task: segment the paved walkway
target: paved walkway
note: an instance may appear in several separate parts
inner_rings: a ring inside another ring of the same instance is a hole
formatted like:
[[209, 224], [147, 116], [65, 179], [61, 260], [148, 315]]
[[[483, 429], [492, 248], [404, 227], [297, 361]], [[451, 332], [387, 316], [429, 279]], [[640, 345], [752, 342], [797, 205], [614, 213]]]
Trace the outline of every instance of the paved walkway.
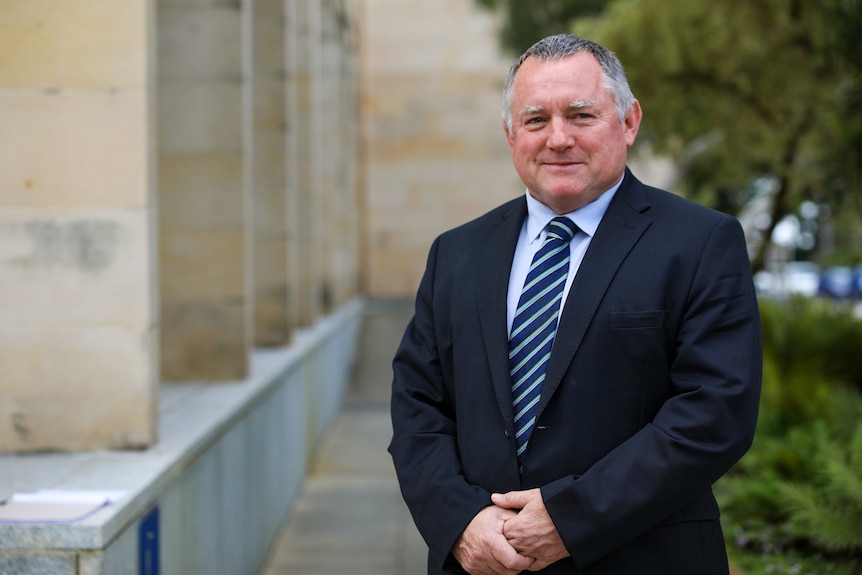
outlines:
[[409, 304], [371, 303], [366, 312], [358, 346], [353, 379], [346, 395], [344, 409], [320, 447], [301, 494], [260, 575], [421, 575], [425, 573], [426, 549], [400, 496], [390, 457], [386, 450], [391, 434], [388, 407], [392, 356], [412, 311]]

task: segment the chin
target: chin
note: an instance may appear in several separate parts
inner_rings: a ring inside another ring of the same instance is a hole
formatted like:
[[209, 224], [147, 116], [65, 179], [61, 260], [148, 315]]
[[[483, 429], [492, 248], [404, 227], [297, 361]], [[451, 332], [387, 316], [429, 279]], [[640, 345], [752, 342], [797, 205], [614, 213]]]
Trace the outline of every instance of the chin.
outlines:
[[560, 214], [574, 211], [593, 201], [597, 198], [597, 194], [592, 194], [582, 189], [573, 190], [571, 189], [566, 189], [545, 194], [540, 200], [556, 212]]

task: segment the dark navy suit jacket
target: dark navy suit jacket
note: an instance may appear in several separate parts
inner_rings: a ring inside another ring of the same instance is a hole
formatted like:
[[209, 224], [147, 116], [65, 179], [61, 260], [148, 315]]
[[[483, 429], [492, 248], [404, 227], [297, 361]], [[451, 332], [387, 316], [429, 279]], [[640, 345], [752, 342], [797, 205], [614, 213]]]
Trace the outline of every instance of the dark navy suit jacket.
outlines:
[[593, 573], [620, 575], [727, 573], [726, 557], [711, 485], [743, 455], [752, 441], [758, 409], [761, 373], [761, 348], [758, 311], [742, 229], [733, 218], [640, 183], [628, 170], [588, 249], [565, 303], [543, 389], [537, 422], [520, 469], [516, 458], [506, 322], [506, 295], [513, 254], [526, 211], [525, 198], [513, 200], [475, 220], [441, 235], [433, 244], [417, 296], [415, 313], [393, 362], [392, 418], [394, 433], [390, 447], [404, 498], [429, 548], [429, 574], [464, 573], [448, 552], [468, 523], [489, 502], [491, 493], [540, 487], [547, 508], [571, 556], [541, 571], [548, 574]]

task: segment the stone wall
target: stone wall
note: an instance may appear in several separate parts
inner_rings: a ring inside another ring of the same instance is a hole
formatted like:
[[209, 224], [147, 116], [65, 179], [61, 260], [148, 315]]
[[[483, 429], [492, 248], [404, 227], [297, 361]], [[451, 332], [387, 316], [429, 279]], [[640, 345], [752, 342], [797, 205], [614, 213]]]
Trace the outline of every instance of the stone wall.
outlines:
[[104, 447], [143, 447], [155, 441], [158, 365], [156, 202], [154, 141], [153, 8], [149, 1], [82, 0], [58, 3], [45, 0], [2, 0], [0, 8], [0, 296], [0, 451], [77, 450]]
[[0, 575], [230, 575], [258, 573], [301, 488], [314, 451], [338, 413], [350, 373], [357, 338], [365, 308], [361, 301], [355, 300], [297, 333], [289, 347], [258, 349], [252, 354], [248, 379], [219, 385], [195, 384], [167, 384], [162, 387], [159, 416], [160, 438], [158, 448], [135, 452], [96, 451], [61, 454], [0, 455], [0, 501], [19, 491], [28, 492], [48, 487], [55, 489], [123, 489], [127, 495], [74, 523], [0, 523]]
[[277, 0], [76, 0], [68, 2], [0, 0], [0, 363], [0, 452], [58, 451], [145, 447], [157, 441], [156, 409], [160, 381], [220, 382], [245, 379], [253, 347], [287, 345], [297, 327], [308, 326], [359, 294], [356, 140], [355, 18], [346, 1], [284, 2]]
[[412, 297], [419, 283], [431, 242], [440, 232], [478, 216], [493, 207], [525, 191], [511, 164], [511, 155], [503, 133], [501, 119], [501, 89], [510, 61], [499, 54], [496, 23], [491, 14], [479, 10], [473, 0], [368, 0], [364, 2], [360, 21], [361, 95], [363, 121], [362, 144], [364, 179], [365, 217], [363, 287], [373, 297]]
[[470, 1], [332, 0], [301, 2], [278, 0], [78, 0], [66, 2], [0, 0], [0, 367], [0, 452], [144, 447], [156, 442], [156, 409], [160, 381], [233, 381], [245, 377], [253, 347], [288, 345], [295, 329], [310, 325], [360, 293], [375, 297], [411, 297], [418, 283], [433, 237], [521, 192], [499, 122], [499, 92], [508, 62], [498, 54], [494, 19]]

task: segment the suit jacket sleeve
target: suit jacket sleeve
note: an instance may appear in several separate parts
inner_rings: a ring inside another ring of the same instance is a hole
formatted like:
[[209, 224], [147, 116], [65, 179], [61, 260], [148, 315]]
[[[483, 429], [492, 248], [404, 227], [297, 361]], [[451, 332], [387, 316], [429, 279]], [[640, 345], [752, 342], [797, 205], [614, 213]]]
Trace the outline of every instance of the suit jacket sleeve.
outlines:
[[454, 543], [475, 515], [483, 508], [491, 504], [490, 494], [486, 489], [467, 483], [459, 458], [454, 401], [449, 378], [443, 373], [448, 370], [441, 360], [434, 316], [436, 305], [432, 307], [432, 300], [448, 296], [434, 292], [440, 242], [439, 237], [431, 247], [426, 270], [418, 291], [414, 316], [407, 328], [393, 363], [394, 380], [391, 403], [394, 437], [389, 447], [398, 474], [403, 496], [418, 528], [429, 547], [429, 560], [435, 563], [438, 570], [446, 563], [455, 563], [449, 553]]

